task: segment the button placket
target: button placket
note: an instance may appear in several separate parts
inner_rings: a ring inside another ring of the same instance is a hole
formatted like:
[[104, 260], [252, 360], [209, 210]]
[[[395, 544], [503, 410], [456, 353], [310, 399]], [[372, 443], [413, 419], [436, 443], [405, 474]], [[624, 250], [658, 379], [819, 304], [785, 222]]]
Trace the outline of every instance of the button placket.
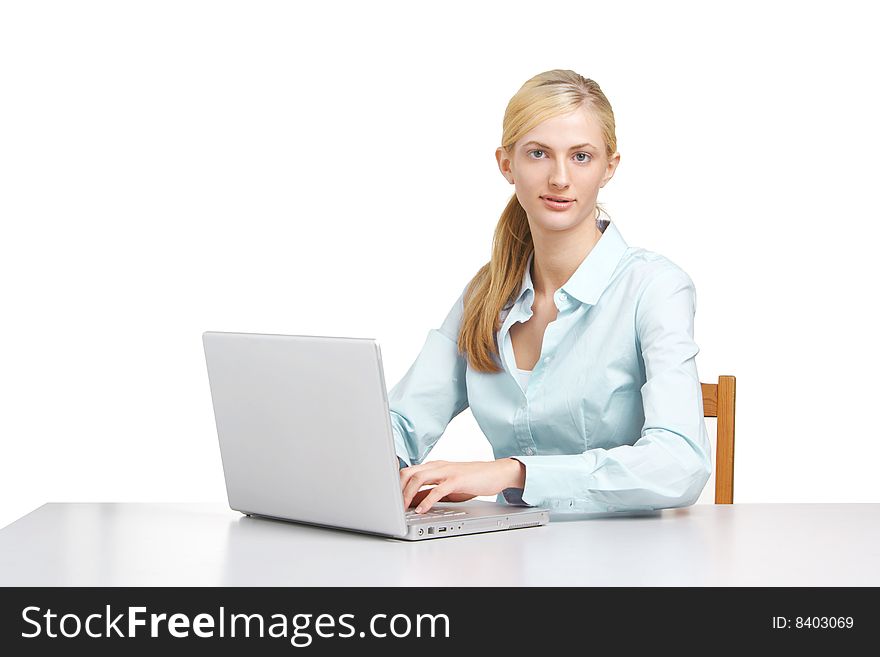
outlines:
[[517, 317], [521, 309], [519, 305], [513, 305], [509, 310], [502, 323], [498, 337], [500, 356], [504, 364], [506, 364], [509, 375], [514, 379], [515, 385], [520, 386], [514, 371], [516, 363], [512, 345], [512, 340], [510, 334], [510, 330], [515, 323], [520, 323], [528, 320], [532, 314], [529, 309], [524, 316]]
[[514, 431], [519, 451], [526, 455], [530, 455], [534, 454], [533, 443], [528, 420], [528, 408], [526, 403], [516, 410], [514, 421]]

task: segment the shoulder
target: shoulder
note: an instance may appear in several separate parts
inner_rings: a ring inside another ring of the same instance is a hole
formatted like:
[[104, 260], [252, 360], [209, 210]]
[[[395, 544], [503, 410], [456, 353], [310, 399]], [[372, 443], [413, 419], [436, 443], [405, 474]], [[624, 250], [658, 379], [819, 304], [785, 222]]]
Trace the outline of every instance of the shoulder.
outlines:
[[666, 289], [670, 286], [677, 287], [683, 286], [694, 288], [693, 280], [682, 267], [664, 255], [638, 247], [628, 247], [618, 266], [618, 275], [627, 282], [629, 288], [638, 291], [639, 296], [657, 290]]
[[696, 310], [696, 290], [692, 279], [682, 267], [664, 255], [638, 247], [628, 247], [618, 267], [618, 272], [626, 294], [633, 305], [636, 327], [641, 331], [648, 324], [659, 322], [668, 323], [672, 317], [681, 318], [692, 317]]
[[631, 280], [626, 287], [634, 305], [634, 325], [638, 344], [643, 345], [674, 336], [673, 340], [681, 341], [683, 335], [693, 337], [693, 323], [696, 311], [696, 291], [692, 279], [682, 267], [664, 255], [644, 249], [629, 247], [621, 261], [622, 274]]

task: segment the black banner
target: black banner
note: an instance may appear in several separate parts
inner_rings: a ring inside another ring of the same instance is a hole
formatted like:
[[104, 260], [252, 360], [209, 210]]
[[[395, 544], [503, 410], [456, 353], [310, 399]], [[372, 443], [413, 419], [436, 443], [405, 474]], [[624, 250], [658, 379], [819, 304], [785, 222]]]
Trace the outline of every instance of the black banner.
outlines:
[[82, 649], [95, 656], [162, 651], [162, 655], [191, 654], [193, 650], [230, 647], [260, 654], [336, 654], [377, 649], [386, 654], [411, 654], [414, 649], [436, 655], [442, 650], [488, 646], [494, 650], [526, 651], [566, 646], [587, 650], [611, 641], [618, 646], [695, 649], [721, 647], [848, 648], [875, 636], [876, 588], [701, 588], [670, 587], [632, 588], [237, 588], [75, 588], [0, 588], [0, 647], [6, 655]]

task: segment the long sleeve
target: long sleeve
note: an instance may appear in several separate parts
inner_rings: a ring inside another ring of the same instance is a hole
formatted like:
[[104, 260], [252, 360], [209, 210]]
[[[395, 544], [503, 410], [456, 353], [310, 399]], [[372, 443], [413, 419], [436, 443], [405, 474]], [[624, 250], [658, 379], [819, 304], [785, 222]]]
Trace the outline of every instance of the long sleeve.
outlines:
[[[694, 360], [699, 350], [693, 339], [696, 292], [690, 277], [680, 268], [669, 268], [651, 278], [644, 288], [635, 310], [636, 336], [645, 369], [645, 382], [641, 389], [645, 420], [640, 438], [631, 445], [590, 449], [580, 454], [517, 456], [526, 466], [526, 480], [520, 503], [573, 512], [598, 512], [644, 510], [688, 506], [697, 500], [711, 473], [710, 447], [703, 417], [702, 392]], [[509, 502], [517, 503], [515, 490], [504, 494]]]
[[466, 358], [458, 353], [457, 338], [463, 312], [464, 289], [439, 329], [431, 329], [419, 354], [405, 375], [390, 391], [388, 395], [391, 420], [396, 452], [402, 467], [412, 464], [419, 464], [425, 459], [452, 419], [468, 407], [466, 379]]

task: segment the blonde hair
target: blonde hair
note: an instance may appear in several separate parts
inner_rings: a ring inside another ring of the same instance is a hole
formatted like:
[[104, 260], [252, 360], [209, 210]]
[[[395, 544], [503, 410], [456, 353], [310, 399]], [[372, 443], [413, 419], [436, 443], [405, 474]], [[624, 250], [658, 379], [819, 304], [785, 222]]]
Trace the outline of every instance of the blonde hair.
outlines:
[[[514, 193], [502, 212], [494, 233], [491, 260], [479, 270], [467, 285], [464, 295], [464, 310], [457, 343], [459, 352], [466, 355], [472, 370], [487, 373], [501, 372], [497, 334], [501, 323], [500, 312], [515, 302], [529, 258], [533, 251], [533, 243], [526, 213]], [[503, 120], [502, 145], [509, 153], [520, 138], [545, 120], [583, 108], [591, 112], [600, 124], [606, 147], [606, 156], [610, 158], [617, 150], [614, 115], [610, 104], [597, 83], [570, 70], [554, 69], [537, 75], [526, 81], [508, 103]], [[608, 221], [599, 222], [600, 230], [604, 230]]]

